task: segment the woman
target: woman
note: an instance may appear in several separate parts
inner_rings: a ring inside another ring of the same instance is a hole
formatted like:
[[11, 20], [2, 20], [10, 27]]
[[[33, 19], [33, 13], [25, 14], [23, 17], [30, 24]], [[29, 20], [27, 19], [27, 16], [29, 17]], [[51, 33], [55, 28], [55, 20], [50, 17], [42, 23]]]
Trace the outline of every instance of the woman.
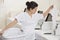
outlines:
[[26, 37], [22, 40], [28, 40], [28, 39], [32, 40], [36, 39], [34, 38], [35, 36], [35, 27], [38, 22], [38, 20], [39, 20], [44, 17], [48, 15], [48, 13], [53, 7], [53, 5], [52, 5], [41, 15], [37, 13], [36, 13], [38, 6], [38, 4], [36, 2], [32, 1], [30, 2], [26, 2], [26, 6], [27, 6], [26, 12], [23, 12], [16, 16], [14, 21], [13, 21], [6, 26], [6, 27], [2, 29], [2, 32], [0, 32], [1, 33], [2, 33], [6, 30], [9, 28], [10, 28], [19, 22], [20, 24], [21, 22], [21, 26], [25, 35], [22, 35]]

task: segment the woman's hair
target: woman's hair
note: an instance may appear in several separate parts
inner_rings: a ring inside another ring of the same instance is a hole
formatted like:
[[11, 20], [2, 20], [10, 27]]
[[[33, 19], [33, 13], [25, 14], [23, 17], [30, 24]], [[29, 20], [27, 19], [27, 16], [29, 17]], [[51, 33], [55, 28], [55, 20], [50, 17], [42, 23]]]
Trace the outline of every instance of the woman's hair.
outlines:
[[26, 12], [26, 8], [25, 7], [24, 12]]
[[32, 1], [31, 2], [27, 1], [26, 3], [28, 11], [29, 10], [31, 9], [29, 8], [34, 9], [36, 7], [38, 7], [38, 4], [36, 2]]

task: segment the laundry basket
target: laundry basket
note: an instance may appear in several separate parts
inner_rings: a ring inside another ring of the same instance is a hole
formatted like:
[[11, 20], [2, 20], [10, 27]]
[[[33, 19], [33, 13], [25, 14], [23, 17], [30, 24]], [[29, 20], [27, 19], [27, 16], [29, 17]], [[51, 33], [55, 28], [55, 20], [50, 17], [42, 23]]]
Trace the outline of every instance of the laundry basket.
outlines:
[[3, 36], [4, 40], [23, 40], [24, 38], [24, 36], [22, 36], [23, 32], [21, 32], [19, 28], [10, 28], [4, 32], [2, 36]]

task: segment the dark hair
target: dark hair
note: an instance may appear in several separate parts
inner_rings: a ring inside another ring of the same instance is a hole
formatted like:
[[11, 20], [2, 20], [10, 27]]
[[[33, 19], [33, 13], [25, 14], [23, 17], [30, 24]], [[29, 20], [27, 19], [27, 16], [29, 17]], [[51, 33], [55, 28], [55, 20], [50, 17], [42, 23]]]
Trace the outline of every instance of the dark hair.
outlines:
[[29, 11], [31, 7], [33, 10], [34, 8], [39, 6], [38, 5], [37, 3], [33, 1], [29, 2], [28, 1], [26, 2], [27, 8]]
[[24, 12], [26, 12], [26, 8], [25, 7]]

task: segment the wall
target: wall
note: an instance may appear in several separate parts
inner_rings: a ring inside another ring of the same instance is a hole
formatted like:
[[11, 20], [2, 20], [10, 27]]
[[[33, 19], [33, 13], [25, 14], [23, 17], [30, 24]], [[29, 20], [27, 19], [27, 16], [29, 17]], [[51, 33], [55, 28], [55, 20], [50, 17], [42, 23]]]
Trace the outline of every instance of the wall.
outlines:
[[6, 22], [5, 24], [6, 15], [5, 12], [6, 14], [6, 9], [4, 4], [3, 1], [0, 1], [0, 28], [4, 26], [5, 26]]

